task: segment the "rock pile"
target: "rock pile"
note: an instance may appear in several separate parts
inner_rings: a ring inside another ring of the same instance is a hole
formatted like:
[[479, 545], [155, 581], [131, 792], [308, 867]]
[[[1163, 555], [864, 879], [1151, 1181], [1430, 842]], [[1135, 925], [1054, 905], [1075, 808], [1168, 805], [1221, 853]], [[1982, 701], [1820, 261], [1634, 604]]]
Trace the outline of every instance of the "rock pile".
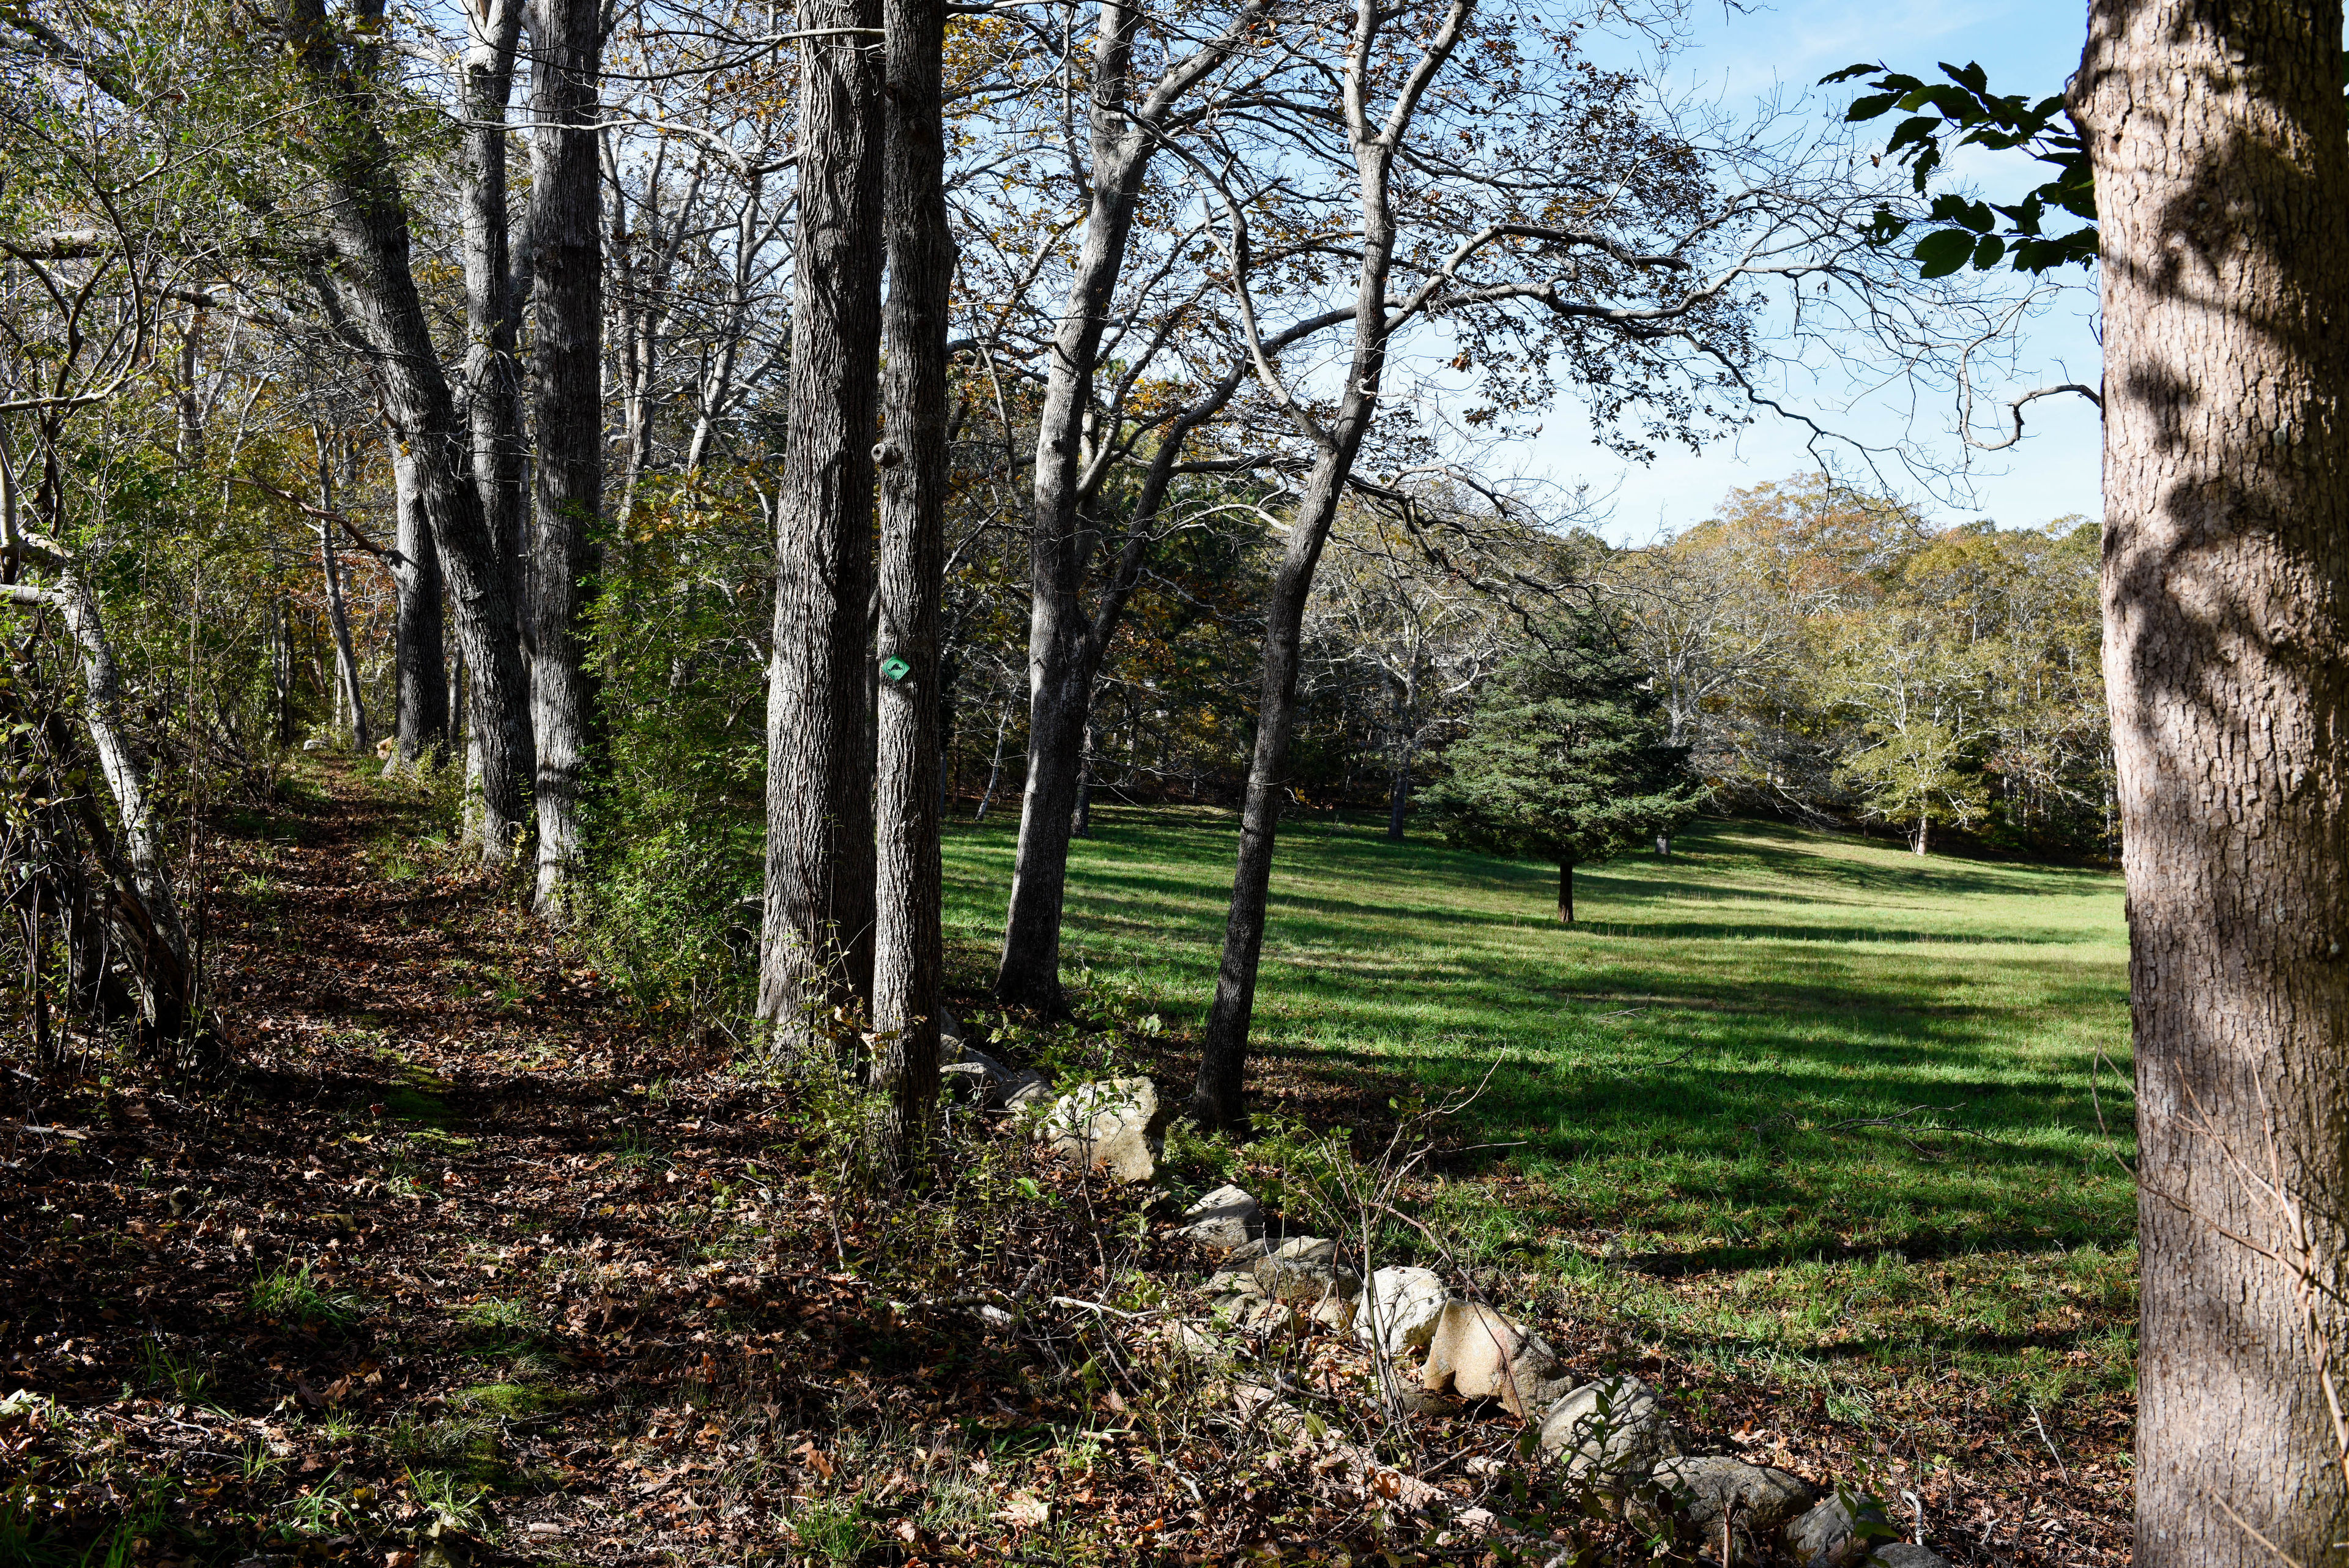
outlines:
[[1730, 1542], [1734, 1562], [1786, 1561], [1823, 1568], [1948, 1568], [1943, 1560], [1921, 1546], [1899, 1542], [1873, 1504], [1853, 1510], [1789, 1472], [1724, 1455], [1688, 1454], [1653, 1390], [1633, 1376], [1575, 1384], [1555, 1350], [1537, 1332], [1486, 1305], [1454, 1297], [1432, 1270], [1390, 1266], [1374, 1272], [1368, 1285], [1340, 1264], [1336, 1241], [1300, 1234], [1267, 1245], [1260, 1206], [1242, 1189], [1226, 1185], [1186, 1210], [1181, 1232], [1221, 1262], [1205, 1286], [1215, 1316], [1259, 1335], [1348, 1331], [1397, 1360], [1423, 1348], [1419, 1381], [1423, 1401], [1492, 1398], [1538, 1428], [1540, 1449], [1568, 1478], [1653, 1527], [1670, 1517], [1687, 1538]]
[[[1415, 1399], [1422, 1409], [1457, 1400], [1494, 1399], [1538, 1429], [1539, 1450], [1572, 1481], [1652, 1528], [1671, 1519], [1686, 1538], [1727, 1544], [1731, 1562], [1789, 1561], [1813, 1568], [1946, 1568], [1945, 1561], [1922, 1546], [1900, 1542], [1877, 1504], [1839, 1492], [1826, 1498], [1795, 1474], [1722, 1454], [1689, 1454], [1652, 1389], [1630, 1376], [1575, 1384], [1558, 1354], [1536, 1332], [1488, 1305], [1454, 1297], [1436, 1272], [1418, 1267], [1381, 1267], [1366, 1282], [1340, 1263], [1337, 1241], [1303, 1234], [1268, 1240], [1262, 1207], [1244, 1189], [1228, 1184], [1204, 1196], [1182, 1214], [1179, 1233], [1218, 1262], [1205, 1288], [1214, 1317], [1251, 1334], [1350, 1334], [1395, 1362], [1423, 1350]], [[998, 1064], [950, 1027], [946, 1071], [987, 1106], [1017, 1113], [1040, 1146], [1123, 1182], [1148, 1182], [1154, 1175], [1165, 1116], [1149, 1079], [1126, 1078], [1085, 1085], [1055, 1097], [1040, 1074]], [[1206, 1344], [1203, 1329], [1180, 1324], [1185, 1344]]]

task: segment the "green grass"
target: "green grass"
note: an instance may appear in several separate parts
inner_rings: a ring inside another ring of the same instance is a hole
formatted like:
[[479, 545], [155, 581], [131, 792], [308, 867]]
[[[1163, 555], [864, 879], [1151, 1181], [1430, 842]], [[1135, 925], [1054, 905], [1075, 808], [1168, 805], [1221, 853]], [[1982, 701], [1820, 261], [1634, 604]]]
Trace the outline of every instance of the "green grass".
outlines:
[[[1526, 1181], [1462, 1183], [1439, 1206], [1485, 1257], [1521, 1261], [1701, 1355], [1776, 1364], [1789, 1379], [1826, 1379], [1837, 1359], [1913, 1372], [1968, 1366], [2042, 1399], [2071, 1385], [2126, 1385], [2135, 1268], [2130, 1153], [2125, 934], [2119, 878], [2094, 870], [1916, 857], [1882, 842], [1746, 821], [1698, 825], [1665, 860], [1645, 854], [1578, 874], [1578, 927], [1556, 924], [1554, 868], [1383, 838], [1379, 825], [1322, 821], [1284, 826], [1255, 1018], [1259, 1059], [1340, 1082], [1370, 1074], [1416, 1080], [1434, 1097], [1489, 1081], [1459, 1128], [1462, 1143], [1493, 1145], [1486, 1172]], [[1072, 855], [1063, 961], [1194, 1036], [1211, 991], [1236, 834], [1223, 813], [1109, 808]], [[954, 826], [947, 851], [950, 938], [968, 951], [997, 941], [1015, 833], [1010, 822]]]

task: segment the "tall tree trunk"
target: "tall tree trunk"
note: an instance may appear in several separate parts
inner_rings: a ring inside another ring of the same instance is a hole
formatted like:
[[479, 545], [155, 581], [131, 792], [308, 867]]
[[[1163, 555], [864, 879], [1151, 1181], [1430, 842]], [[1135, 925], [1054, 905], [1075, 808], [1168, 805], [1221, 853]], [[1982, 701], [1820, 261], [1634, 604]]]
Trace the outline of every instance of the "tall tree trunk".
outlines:
[[[1364, 105], [1378, 33], [1398, 15], [1379, 10], [1375, 0], [1358, 0], [1353, 45], [1343, 90], [1350, 145], [1358, 170], [1361, 234], [1351, 353], [1344, 393], [1327, 425], [1300, 420], [1320, 450], [1303, 486], [1267, 605], [1257, 732], [1244, 801], [1236, 871], [1215, 997], [1211, 1004], [1191, 1106], [1194, 1116], [1211, 1127], [1243, 1123], [1246, 1059], [1288, 751], [1296, 720], [1303, 618], [1316, 569], [1360, 449], [1378, 410], [1389, 335], [1387, 289], [1396, 237], [1390, 178], [1397, 146], [1409, 129], [1411, 108], [1400, 102], [1383, 127], [1372, 127]], [[1474, 0], [1454, 0], [1441, 26], [1425, 46], [1413, 78], [1424, 85], [1455, 48]]]
[[[1038, 429], [1030, 525], [1030, 732], [1021, 823], [995, 992], [1000, 1000], [1052, 1012], [1064, 1006], [1059, 978], [1059, 950], [1069, 850], [1093, 688], [1107, 644], [1141, 564], [1141, 524], [1100, 608], [1089, 618], [1081, 603], [1086, 571], [1099, 537], [1099, 525], [1085, 515], [1088, 425], [1101, 348], [1126, 255], [1138, 195], [1160, 139], [1159, 125], [1188, 92], [1251, 34], [1273, 0], [1255, 0], [1220, 35], [1170, 68], [1139, 103], [1132, 102], [1133, 46], [1146, 21], [1145, 8], [1133, 0], [1109, 0], [1100, 7], [1088, 103], [1090, 192], [1083, 238], [1049, 358]], [[1169, 465], [1198, 420], [1189, 418], [1172, 428], [1160, 453]]]
[[1390, 841], [1401, 843], [1405, 840], [1416, 732], [1412, 722], [1414, 708], [1409, 681], [1396, 682], [1394, 711], [1397, 738], [1390, 782], [1390, 809], [1387, 836]]
[[1929, 852], [1930, 817], [1921, 811], [1909, 844], [1913, 854], [1921, 857], [1926, 856]]
[[[457, 607], [460, 636], [474, 674], [471, 715], [481, 746], [482, 856], [492, 865], [507, 860], [525, 826], [529, 755], [527, 680], [519, 647], [515, 599], [471, 472], [467, 436], [450, 393], [411, 272], [409, 215], [396, 175], [397, 157], [369, 114], [373, 88], [365, 73], [351, 70], [321, 0], [287, 0], [281, 15], [286, 42], [317, 95], [311, 105], [324, 125], [309, 144], [321, 151], [329, 234], [336, 263], [318, 278], [327, 304], [377, 374], [388, 419], [414, 461], [419, 495], [431, 526]], [[367, 6], [380, 32], [380, 5]]]
[[1575, 862], [1562, 858], [1558, 862], [1558, 917], [1561, 924], [1571, 926], [1575, 921], [1574, 891]]
[[568, 923], [584, 848], [583, 796], [595, 750], [597, 695], [585, 654], [602, 502], [601, 358], [603, 323], [601, 190], [597, 119], [602, 41], [600, 0], [534, 0], [530, 26], [533, 48], [532, 178], [528, 232], [533, 277], [531, 343], [535, 449], [531, 568], [532, 699], [538, 837], [535, 907], [543, 919]]
[[[1215, 997], [1211, 1005], [1193, 1105], [1194, 1115], [1211, 1127], [1242, 1125], [1247, 1047], [1265, 927], [1277, 829], [1288, 785], [1286, 767], [1297, 716], [1297, 687], [1302, 663], [1301, 627], [1312, 577], [1368, 420], [1365, 415], [1342, 426], [1351, 437], [1340, 451], [1324, 454], [1309, 473], [1268, 598], [1260, 678], [1257, 723], [1243, 806], [1237, 863]], [[1348, 400], [1357, 397], [1356, 389], [1375, 387], [1382, 364], [1382, 340], [1365, 363], [1364, 345], [1358, 345]]]
[[318, 524], [324, 587], [343, 711], [350, 719], [353, 750], [358, 754], [370, 751], [374, 743], [365, 706], [349, 622], [336, 544], [330, 438], [322, 428], [314, 431], [317, 444], [319, 505], [326, 519]]
[[885, 440], [881, 452], [881, 617], [876, 648], [883, 679], [878, 705], [876, 921], [873, 1023], [887, 1044], [876, 1064], [876, 1080], [890, 1090], [895, 1122], [891, 1139], [901, 1168], [929, 1127], [938, 1090], [943, 971], [938, 795], [941, 703], [940, 621], [946, 553], [947, 320], [955, 257], [944, 191], [942, 75], [945, 0], [883, 0], [886, 70], [885, 202], [889, 286], [885, 317]]
[[2096, 177], [2106, 342], [2104, 640], [2128, 895], [2143, 1263], [2135, 1557], [2137, 1568], [2338, 1563], [2349, 1529], [2341, 1431], [2327, 1397], [2344, 1383], [2342, 1289], [2349, 1258], [2349, 344], [2339, 317], [2349, 291], [2349, 128], [2343, 114], [2341, 5], [2202, 4], [2196, 0], [2093, 0], [2087, 48], [2072, 95]]
[[397, 601], [395, 659], [398, 680], [393, 753], [384, 766], [387, 776], [411, 770], [444, 756], [449, 745], [449, 693], [446, 678], [441, 572], [437, 550], [415, 484], [411, 462], [395, 440], [391, 444], [398, 514], [394, 570]]
[[[876, 410], [882, 247], [879, 73], [864, 37], [829, 35], [802, 40], [792, 367], [786, 458], [777, 493], [778, 578], [769, 679], [766, 865], [759, 1012], [786, 1037], [810, 1042], [833, 1034], [828, 1016], [870, 997], [874, 904], [871, 770], [860, 766], [871, 710], [868, 621], [873, 581], [873, 443]], [[802, 0], [797, 26], [810, 33], [877, 27], [880, 0]]]
[[[507, 120], [524, 0], [484, 0], [464, 7], [468, 37], [462, 62], [463, 125], [460, 192], [467, 334], [463, 372], [470, 464], [497, 573], [513, 619], [511, 632], [525, 660], [533, 639], [526, 623], [521, 381], [516, 352], [522, 302], [514, 274], [510, 237]], [[483, 774], [478, 725], [467, 725], [464, 836], [470, 844], [491, 842], [479, 796]], [[534, 751], [527, 724], [519, 732], [525, 748], [514, 763], [525, 780], [535, 774]], [[466, 699], [462, 679], [454, 682], [460, 714]]]
[[290, 746], [295, 735], [293, 698], [294, 678], [294, 655], [283, 587], [273, 587], [271, 602], [272, 617], [272, 698], [274, 719], [274, 733], [277, 746]]
[[1135, 137], [1128, 106], [1133, 45], [1143, 21], [1143, 7], [1128, 0], [1111, 0], [1101, 7], [1090, 91], [1089, 209], [1079, 256], [1050, 358], [1038, 427], [1030, 530], [1030, 733], [1020, 829], [995, 991], [1000, 1000], [1057, 1012], [1063, 1004], [1059, 980], [1060, 930], [1082, 743], [1094, 671], [1084, 659], [1090, 628], [1081, 603], [1088, 531], [1081, 525], [1081, 482], [1096, 363], [1130, 237], [1135, 201], [1155, 143]]
[[360, 687], [360, 677], [351, 637], [333, 524], [326, 523], [319, 529], [325, 593], [335, 654], [341, 712], [349, 718], [354, 753], [361, 753], [371, 751], [374, 743]]

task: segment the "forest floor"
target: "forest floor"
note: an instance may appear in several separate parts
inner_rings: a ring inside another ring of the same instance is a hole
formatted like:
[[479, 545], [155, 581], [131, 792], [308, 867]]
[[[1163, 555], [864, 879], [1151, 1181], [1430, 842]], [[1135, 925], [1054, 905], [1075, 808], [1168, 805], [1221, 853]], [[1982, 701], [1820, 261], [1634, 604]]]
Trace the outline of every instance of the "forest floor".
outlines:
[[[1496, 1408], [1362, 1425], [1368, 1371], [1351, 1342], [1298, 1345], [1207, 1368], [1167, 1351], [1163, 1327], [1202, 1267], [1167, 1222], [1189, 1187], [1234, 1173], [1277, 1201], [1322, 1129], [1371, 1152], [1416, 1081], [1475, 1082], [1475, 1051], [1420, 1075], [1407, 1049], [1356, 1055], [1295, 1049], [1289, 951], [1268, 965], [1265, 1137], [1245, 1147], [1178, 1137], [1166, 1162], [1173, 1196], [1083, 1182], [1017, 1140], [967, 1126], [964, 1159], [922, 1203], [879, 1205], [856, 1196], [854, 1106], [736, 1060], [722, 1032], [630, 1003], [487, 883], [432, 847], [434, 802], [342, 766], [306, 763], [271, 811], [223, 820], [205, 851], [207, 961], [235, 1061], [202, 1083], [76, 1045], [61, 1065], [0, 1058], [0, 1564], [495, 1563], [1480, 1562], [1483, 1544], [1432, 1532], [1322, 1432], [1268, 1426], [1245, 1393], [1268, 1386], [1435, 1486], [1449, 1508], [1497, 1495], [1520, 1428]], [[1433, 1220], [1493, 1299], [1529, 1311], [1575, 1368], [1637, 1370], [1701, 1441], [1919, 1501], [1930, 1543], [1960, 1564], [2116, 1564], [2127, 1561], [2128, 1397], [2107, 1377], [2035, 1386], [1953, 1350], [1938, 1366], [1873, 1357], [1831, 1334], [1795, 1355], [1775, 1329], [1727, 1354], [1719, 1318], [1675, 1305], [1740, 1261], [1788, 1272], [1773, 1291], [1802, 1289], [1795, 1249], [1676, 1273], [1665, 1264], [1694, 1210], [1659, 1202], [1634, 1245], [1584, 1257], [1592, 1210], [1544, 1159], [1496, 1151], [1472, 1106], [1407, 1203]], [[1057, 1066], [1139, 1061], [1174, 1086], [1186, 1031], [1159, 972], [1109, 973], [1100, 952], [1082, 1023], [1049, 1030], [993, 1019], [998, 1048]], [[1983, 1331], [2047, 1346], [2112, 1330], [2110, 1307]], [[1515, 1517], [1605, 1546], [1622, 1542], [1537, 1489]], [[1836, 1322], [1873, 1310], [1833, 1252], [1813, 1282], [1843, 1293]], [[1496, 1107], [1535, 1105], [1539, 1089], [1501, 1085]], [[978, 1301], [1019, 1309], [1009, 1330], [970, 1310]], [[976, 980], [965, 893], [960, 973]], [[988, 837], [957, 840], [965, 879]]]

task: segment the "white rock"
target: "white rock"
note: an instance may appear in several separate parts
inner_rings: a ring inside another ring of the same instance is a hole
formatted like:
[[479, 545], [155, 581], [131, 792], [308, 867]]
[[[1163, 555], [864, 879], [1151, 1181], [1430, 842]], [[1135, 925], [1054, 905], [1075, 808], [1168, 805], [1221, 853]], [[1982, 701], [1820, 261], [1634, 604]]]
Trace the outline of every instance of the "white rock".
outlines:
[[1669, 1495], [1666, 1505], [1682, 1529], [1718, 1549], [1725, 1522], [1731, 1530], [1737, 1562], [1754, 1562], [1775, 1539], [1779, 1532], [1806, 1508], [1816, 1495], [1815, 1490], [1791, 1472], [1752, 1464], [1727, 1455], [1662, 1459], [1652, 1471], [1651, 1481]]
[[1083, 1085], [1055, 1101], [1042, 1121], [1040, 1140], [1049, 1147], [1094, 1169], [1106, 1170], [1121, 1182], [1144, 1182], [1154, 1175], [1154, 1158], [1159, 1149], [1159, 1101], [1150, 1079], [1132, 1077]]
[[1540, 1425], [1540, 1443], [1544, 1451], [1563, 1460], [1569, 1479], [1618, 1487], [1645, 1478], [1661, 1459], [1679, 1454], [1677, 1438], [1652, 1390], [1635, 1377], [1625, 1376], [1592, 1382], [1567, 1393], [1549, 1407]]
[[1431, 1341], [1450, 1295], [1441, 1277], [1432, 1271], [1418, 1267], [1392, 1266], [1374, 1271], [1354, 1323], [1356, 1337], [1367, 1345], [1382, 1341], [1384, 1351], [1391, 1356], [1425, 1347]]
[[1450, 1391], [1465, 1399], [1499, 1398], [1516, 1417], [1529, 1420], [1570, 1386], [1564, 1367], [1553, 1348], [1534, 1330], [1482, 1303], [1454, 1300], [1445, 1303], [1430, 1341], [1422, 1371], [1423, 1391], [1430, 1396]]
[[1314, 1303], [1333, 1295], [1350, 1302], [1361, 1290], [1358, 1275], [1336, 1268], [1337, 1243], [1333, 1241], [1308, 1236], [1291, 1237], [1253, 1263], [1256, 1280], [1264, 1291], [1277, 1300]]
[[1227, 1184], [1210, 1192], [1185, 1210], [1181, 1235], [1207, 1247], [1226, 1253], [1240, 1250], [1262, 1234], [1261, 1207], [1253, 1197], [1237, 1186]]

